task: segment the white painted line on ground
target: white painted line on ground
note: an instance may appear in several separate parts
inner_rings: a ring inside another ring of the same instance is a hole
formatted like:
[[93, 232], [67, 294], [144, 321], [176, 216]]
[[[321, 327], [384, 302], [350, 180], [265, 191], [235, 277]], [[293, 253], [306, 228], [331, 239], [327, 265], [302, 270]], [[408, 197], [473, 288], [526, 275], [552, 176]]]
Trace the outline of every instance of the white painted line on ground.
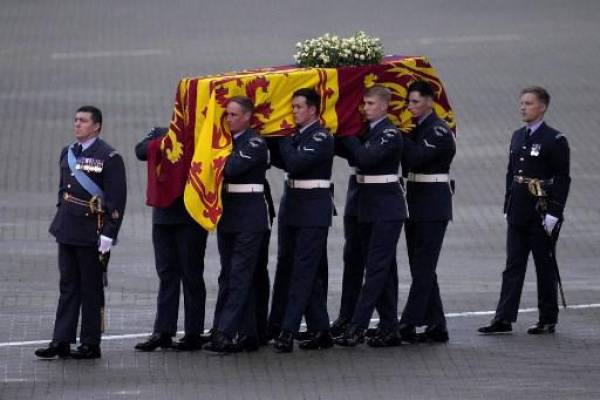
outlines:
[[51, 54], [51, 58], [56, 60], [75, 59], [86, 59], [110, 57], [131, 56], [146, 56], [167, 54], [168, 51], [161, 49], [140, 49], [136, 50], [128, 50], [106, 51], [82, 52], [60, 52]]
[[[467, 312], [445, 313], [447, 318], [478, 316], [494, 315], [496, 311], [471, 311]], [[125, 334], [117, 335], [107, 335], [102, 337], [103, 341], [127, 339], [147, 337], [152, 333], [146, 332], [144, 333]], [[0, 343], [0, 348], [5, 347], [39, 345], [47, 344], [50, 340], [46, 339], [46, 340], [25, 341], [15, 342], [6, 342]], [[567, 306], [567, 309], [585, 309], [600, 308], [600, 303], [593, 303], [591, 304], [584, 304]], [[538, 308], [526, 308], [522, 309], [519, 309], [519, 313], [525, 313], [536, 312]], [[369, 322], [374, 323], [379, 322], [379, 318], [374, 318]], [[182, 335], [184, 331], [181, 331], [176, 334]], [[305, 327], [304, 323], [301, 327]]]

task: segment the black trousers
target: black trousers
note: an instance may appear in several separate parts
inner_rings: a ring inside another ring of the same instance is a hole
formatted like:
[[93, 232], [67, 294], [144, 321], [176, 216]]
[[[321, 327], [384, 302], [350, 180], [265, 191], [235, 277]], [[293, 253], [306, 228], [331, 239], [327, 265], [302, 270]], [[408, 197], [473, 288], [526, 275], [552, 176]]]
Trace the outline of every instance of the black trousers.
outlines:
[[271, 231], [269, 230], [264, 232], [257, 263], [256, 270], [254, 275], [255, 311], [256, 328], [259, 336], [263, 337], [267, 335], [268, 323], [268, 313], [270, 293], [270, 281], [268, 269], [269, 253], [269, 246]]
[[264, 238], [264, 232], [238, 232], [232, 233], [218, 232], [218, 244], [221, 262], [221, 272], [219, 278], [219, 312], [215, 314], [215, 325], [218, 330], [233, 339], [239, 333], [248, 336], [257, 337], [255, 306], [254, 278], [258, 260]]
[[[275, 332], [281, 329], [288, 302], [292, 276], [292, 270], [294, 263], [295, 242], [293, 238], [294, 232], [293, 228], [283, 225], [279, 225], [278, 232], [278, 248], [276, 270], [273, 288], [273, 292], [268, 324], [270, 330]], [[328, 268], [327, 249], [325, 244], [322, 251], [319, 261], [318, 274], [323, 292], [322, 297], [323, 303], [323, 307], [327, 309]], [[314, 315], [312, 307], [304, 310], [304, 314], [307, 324], [309, 330], [315, 330], [322, 316], [318, 310]]]
[[[356, 216], [344, 216], [344, 238], [345, 240], [343, 248], [343, 271], [341, 300], [339, 314], [339, 318], [349, 321], [352, 319], [363, 283], [365, 268], [365, 264], [362, 249], [358, 219]], [[381, 306], [378, 302], [375, 309], [381, 314]], [[394, 256], [394, 264], [396, 260]], [[385, 314], [385, 306], [383, 311]], [[398, 275], [395, 275], [396, 280]], [[397, 290], [395, 292], [397, 297]]]
[[101, 309], [104, 304], [104, 296], [102, 280], [102, 269], [99, 259], [97, 247], [93, 246], [86, 247], [58, 243], [58, 261], [60, 276], [60, 293], [55, 322], [53, 337], [53, 342], [75, 343], [79, 312], [81, 308], [81, 322], [80, 343], [90, 345], [99, 345], [101, 340]]
[[323, 256], [326, 251], [328, 231], [329, 227], [295, 227], [285, 226], [286, 247], [284, 251], [288, 252], [284, 258], [292, 261], [291, 266], [289, 285], [289, 292], [282, 325], [282, 329], [288, 331], [296, 333], [299, 328], [303, 315], [305, 315], [309, 329], [316, 331], [329, 329], [329, 319], [326, 304], [326, 291], [323, 276], [324, 261]]
[[362, 286], [351, 324], [366, 329], [377, 305], [380, 316], [380, 328], [388, 330], [394, 329], [397, 325], [397, 298], [398, 283], [396, 257], [396, 247], [402, 227], [402, 221], [380, 221], [376, 222], [359, 222], [359, 227], [362, 252], [365, 262], [366, 269], [364, 285]]
[[424, 325], [446, 327], [446, 322], [437, 279], [436, 268], [448, 222], [444, 221], [430, 222], [409, 222], [405, 223], [405, 232], [410, 270], [412, 279], [408, 297], [400, 322], [404, 324], [415, 326], [420, 326]]
[[507, 259], [506, 268], [503, 273], [500, 299], [496, 311], [496, 319], [508, 322], [516, 322], [520, 300], [525, 277], [528, 258], [532, 252], [536, 270], [538, 297], [539, 321], [543, 323], [556, 323], [558, 315], [556, 260], [552, 255], [554, 248], [540, 222], [537, 221], [528, 225], [520, 225], [508, 224], [507, 239]]
[[154, 328], [154, 332], [176, 335], [180, 294], [180, 287], [183, 286], [184, 308], [185, 314], [184, 329], [186, 334], [202, 334], [204, 329], [206, 290], [203, 276], [204, 268], [204, 259], [207, 236], [207, 231], [197, 224], [153, 224], [152, 234], [155, 256], [156, 268], [159, 279], [159, 289], [157, 299], [157, 310]]

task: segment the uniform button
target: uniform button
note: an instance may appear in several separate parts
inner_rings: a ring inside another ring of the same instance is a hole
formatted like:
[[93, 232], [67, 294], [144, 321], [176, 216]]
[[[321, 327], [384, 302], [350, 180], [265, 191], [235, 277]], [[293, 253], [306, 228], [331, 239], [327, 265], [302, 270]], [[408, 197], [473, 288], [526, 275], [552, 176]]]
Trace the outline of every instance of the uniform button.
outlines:
[[522, 157], [521, 156], [520, 161], [524, 161], [524, 158]]
[[526, 146], [522, 146], [522, 149], [526, 149]]
[[85, 213], [85, 216], [89, 216], [89, 213]]
[[521, 173], [524, 171], [522, 170], [517, 171], [520, 173]]
[[69, 184], [68, 183], [67, 188], [71, 188], [71, 184]]

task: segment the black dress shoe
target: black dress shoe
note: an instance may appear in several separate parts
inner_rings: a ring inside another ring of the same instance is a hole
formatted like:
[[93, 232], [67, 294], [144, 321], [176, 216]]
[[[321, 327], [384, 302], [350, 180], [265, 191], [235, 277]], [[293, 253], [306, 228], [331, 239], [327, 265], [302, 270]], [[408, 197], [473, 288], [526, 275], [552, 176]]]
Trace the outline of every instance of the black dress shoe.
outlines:
[[314, 336], [314, 332], [310, 330], [305, 330], [307, 331], [301, 331], [297, 332], [295, 336], [295, 340], [300, 341], [306, 341], [311, 340]]
[[552, 334], [555, 332], [555, 328], [556, 324], [552, 323], [553, 324], [547, 324], [539, 322], [527, 329], [527, 333], [533, 335], [548, 334]]
[[40, 348], [36, 350], [34, 354], [39, 358], [50, 359], [57, 357], [62, 358], [66, 358], [70, 357], [71, 352], [69, 343], [62, 343], [52, 342], [45, 348]]
[[192, 351], [201, 350], [203, 345], [206, 343], [205, 339], [199, 334], [185, 334], [179, 341], [175, 342], [172, 346], [175, 350], [180, 351]]
[[364, 342], [365, 329], [357, 327], [356, 325], [351, 325], [342, 336], [339, 337], [334, 340], [335, 344], [344, 347], [354, 347]]
[[260, 344], [260, 339], [257, 337], [243, 336], [238, 338], [237, 345], [237, 349], [238, 347], [239, 351], [252, 352], [259, 350]]
[[75, 359], [96, 359], [101, 357], [101, 351], [99, 345], [95, 345], [81, 344], [77, 349], [71, 352], [71, 357]]
[[368, 338], [374, 338], [372, 337], [380, 336], [382, 333], [382, 331], [380, 327], [378, 326], [374, 328], [368, 328], [365, 333], [365, 337]]
[[400, 346], [402, 341], [401, 337], [397, 329], [389, 330], [380, 329], [380, 331], [378, 335], [371, 337], [367, 340], [367, 345], [375, 348]]
[[331, 335], [335, 338], [341, 336], [347, 330], [350, 323], [351, 322], [347, 319], [343, 317], [340, 317], [334, 321], [331, 326], [330, 331]]
[[400, 337], [401, 341], [413, 344], [417, 343], [418, 339], [415, 328], [413, 325], [405, 324], [400, 324], [400, 325], [397, 332]]
[[506, 322], [499, 320], [493, 319], [489, 325], [478, 328], [478, 332], [485, 334], [503, 334], [512, 332], [512, 327], [511, 323]]
[[279, 336], [281, 332], [281, 327], [277, 325], [272, 325], [267, 328], [267, 333], [265, 338], [267, 341], [267, 343], [272, 340], [276, 340]]
[[444, 343], [448, 342], [449, 338], [448, 332], [446, 328], [441, 326], [434, 325], [428, 326], [424, 332], [417, 334], [418, 342], [423, 343]]
[[207, 351], [219, 353], [232, 353], [239, 352], [240, 348], [226, 335], [221, 332], [217, 331], [213, 333], [211, 341], [202, 348]]
[[284, 353], [291, 353], [293, 350], [293, 340], [294, 336], [292, 332], [286, 331], [285, 330], [280, 333], [279, 337], [275, 340], [274, 347], [277, 352]]
[[172, 339], [170, 334], [162, 333], [153, 333], [146, 341], [136, 344], [134, 348], [139, 351], [146, 352], [150, 352], [155, 350], [159, 347], [163, 349], [170, 348], [172, 347]]
[[305, 350], [312, 350], [325, 349], [333, 347], [333, 338], [329, 330], [324, 331], [319, 331], [315, 332], [313, 336], [310, 340], [304, 341], [299, 344], [299, 348]]

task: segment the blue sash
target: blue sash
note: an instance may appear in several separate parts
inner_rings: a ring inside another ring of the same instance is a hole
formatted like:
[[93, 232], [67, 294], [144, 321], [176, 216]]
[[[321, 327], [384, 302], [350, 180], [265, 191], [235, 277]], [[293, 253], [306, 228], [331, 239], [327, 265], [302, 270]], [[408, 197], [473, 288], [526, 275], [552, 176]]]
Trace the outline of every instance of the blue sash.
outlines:
[[69, 146], [68, 153], [68, 162], [69, 168], [72, 174], [78, 182], [86, 191], [92, 195], [92, 197], [97, 196], [101, 198], [104, 198], [104, 193], [98, 185], [86, 174], [83, 171], [76, 168], [76, 158], [73, 152], [74, 143]]

